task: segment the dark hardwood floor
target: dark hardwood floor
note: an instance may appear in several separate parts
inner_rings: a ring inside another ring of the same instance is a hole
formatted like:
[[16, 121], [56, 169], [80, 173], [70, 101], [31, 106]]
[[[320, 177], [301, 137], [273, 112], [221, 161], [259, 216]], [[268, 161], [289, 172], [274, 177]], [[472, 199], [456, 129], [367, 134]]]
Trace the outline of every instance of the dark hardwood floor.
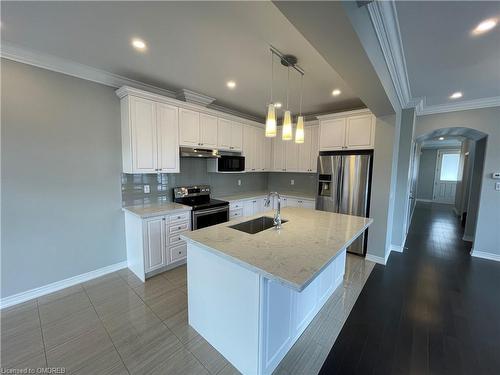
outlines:
[[452, 212], [451, 206], [419, 202], [415, 210], [404, 253], [392, 253], [386, 266], [376, 265], [321, 370], [320, 374], [440, 374], [500, 374], [500, 263], [471, 257], [469, 244], [461, 240], [463, 232], [458, 219]]

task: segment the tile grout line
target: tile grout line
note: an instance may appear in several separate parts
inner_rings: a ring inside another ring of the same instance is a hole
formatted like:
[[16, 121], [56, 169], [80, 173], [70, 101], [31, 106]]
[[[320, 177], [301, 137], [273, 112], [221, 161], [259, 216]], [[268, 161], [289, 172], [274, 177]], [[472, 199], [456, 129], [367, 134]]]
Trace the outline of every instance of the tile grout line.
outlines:
[[82, 288], [88, 299], [102, 326], [110, 340], [124, 367], [129, 375], [130, 375], [130, 372], [123, 359], [122, 356], [116, 347], [114, 342], [112, 338], [97, 311], [85, 287], [82, 284]]
[[[187, 346], [180, 340], [179, 336], [176, 335], [165, 322], [165, 321], [160, 318], [149, 305], [128, 283], [119, 273], [118, 276], [123, 279], [122, 280], [126, 282], [127, 286], [139, 297], [148, 308], [173, 335], [178, 339], [184, 349], [188, 351], [208, 373], [212, 375], [216, 375], [217, 374], [212, 374], [209, 370], [199, 359], [195, 354], [191, 352]], [[167, 278], [160, 274], [155, 276], [160, 276], [164, 279], [170, 282]], [[176, 286], [176, 292], [180, 288]], [[176, 350], [173, 354], [177, 353], [177, 351]], [[181, 350], [180, 348], [178, 351]]]
[[40, 327], [41, 336], [42, 340], [43, 347], [45, 359], [45, 363], [48, 368], [47, 352], [43, 331], [41, 319], [40, 315], [39, 302], [37, 297], [36, 301], [36, 305], [37, 311]]

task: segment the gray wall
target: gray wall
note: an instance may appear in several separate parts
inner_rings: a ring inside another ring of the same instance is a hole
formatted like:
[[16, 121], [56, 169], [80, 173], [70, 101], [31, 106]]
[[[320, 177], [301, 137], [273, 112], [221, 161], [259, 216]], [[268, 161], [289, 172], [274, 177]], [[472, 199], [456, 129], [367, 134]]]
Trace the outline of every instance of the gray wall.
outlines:
[[[181, 173], [177, 174], [136, 174], [138, 175], [126, 174], [122, 174], [122, 191], [123, 205], [145, 204], [164, 200], [168, 201], [172, 201], [172, 188], [179, 186], [186, 186], [200, 184], [210, 184], [212, 191], [212, 195], [216, 197], [229, 194], [254, 191], [260, 191], [267, 190], [268, 184], [268, 173], [253, 173], [221, 174], [207, 172], [207, 159], [181, 158], [180, 167]], [[148, 194], [143, 194], [143, 186], [149, 183], [151, 192]], [[238, 180], [242, 182], [238, 187]]]
[[467, 211], [467, 207], [469, 199], [470, 185], [471, 183], [472, 169], [474, 161], [475, 149], [475, 141], [469, 139], [465, 139], [462, 144], [461, 153], [461, 162], [462, 168], [459, 181], [457, 181], [456, 195], [455, 200], [455, 210], [458, 216], [460, 216]]
[[1, 158], [2, 195], [1, 200], [1, 268], [1, 295], [4, 297], [120, 262], [125, 260], [124, 224], [121, 203], [120, 180], [121, 170], [120, 108], [114, 89], [57, 73], [2, 59], [1, 97], [2, 101]]
[[419, 168], [419, 173], [417, 187], [417, 199], [432, 200], [433, 198], [433, 191], [434, 183], [435, 171], [437, 156], [437, 149], [421, 149]]
[[423, 116], [417, 117], [416, 132], [416, 137], [428, 134], [438, 129], [462, 127], [472, 129], [487, 136], [483, 171], [481, 175], [481, 190], [473, 250], [473, 254], [477, 251], [496, 255], [500, 255], [500, 212], [500, 192], [495, 190], [495, 182], [492, 178], [491, 173], [500, 171], [500, 107], [487, 108]]
[[[471, 170], [471, 179], [469, 189], [469, 193], [467, 205], [467, 213], [466, 224], [464, 230], [464, 239], [473, 241], [475, 236], [477, 220], [479, 211], [478, 211], [480, 204], [482, 179], [484, 164], [484, 158], [486, 150], [486, 138], [476, 141], [474, 146], [475, 152]], [[500, 209], [500, 205], [496, 208]], [[500, 228], [500, 226], [496, 229]]]
[[370, 216], [374, 221], [368, 231], [368, 239], [367, 254], [375, 256], [384, 259], [390, 251], [393, 219], [393, 214], [395, 187], [396, 163], [397, 158], [395, 146], [399, 137], [398, 124], [400, 120], [399, 116], [390, 115], [392, 116], [377, 117], [376, 123], [375, 144], [373, 167], [371, 199]]
[[406, 226], [408, 211], [408, 203], [410, 188], [410, 167], [412, 155], [412, 146], [415, 121], [415, 108], [403, 109], [401, 117], [401, 125], [398, 149], [397, 176], [394, 209], [394, 222], [403, 224], [401, 225], [393, 225], [392, 230], [392, 235], [391, 244], [396, 248], [401, 249], [404, 244], [406, 233]]

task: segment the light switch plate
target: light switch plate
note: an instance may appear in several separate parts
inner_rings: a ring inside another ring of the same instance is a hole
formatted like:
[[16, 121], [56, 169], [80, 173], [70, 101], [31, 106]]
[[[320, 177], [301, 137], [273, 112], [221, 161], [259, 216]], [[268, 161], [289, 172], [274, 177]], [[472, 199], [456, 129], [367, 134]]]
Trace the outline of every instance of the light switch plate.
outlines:
[[500, 191], [500, 182], [496, 182], [495, 185], [495, 189], [496, 191]]
[[237, 181], [237, 185], [240, 186], [241, 186], [241, 181], [239, 178]]
[[143, 190], [145, 194], [149, 194], [150, 192], [150, 185], [144, 185], [143, 188]]
[[293, 185], [294, 185], [294, 179], [291, 179], [290, 184]]

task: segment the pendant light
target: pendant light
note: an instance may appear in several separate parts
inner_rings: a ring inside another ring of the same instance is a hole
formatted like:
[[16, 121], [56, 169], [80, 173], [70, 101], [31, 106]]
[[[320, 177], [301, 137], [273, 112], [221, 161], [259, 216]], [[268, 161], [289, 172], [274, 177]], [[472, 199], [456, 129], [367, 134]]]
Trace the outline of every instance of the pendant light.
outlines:
[[284, 117], [282, 131], [282, 140], [288, 141], [293, 139], [293, 134], [291, 117], [291, 113], [289, 109], [289, 84], [290, 68], [288, 65], [287, 87], [287, 96], [286, 105], [287, 103], [285, 114], [284, 112]]
[[277, 128], [276, 115], [275, 106], [273, 102], [273, 80], [274, 76], [273, 71], [273, 63], [274, 59], [273, 57], [273, 53], [271, 50], [271, 82], [270, 97], [270, 101], [268, 107], [266, 122], [265, 137], [275, 137], [277, 133]]
[[303, 117], [301, 111], [302, 104], [303, 84], [303, 75], [301, 75], [301, 83], [300, 94], [299, 111], [299, 115], [297, 119], [297, 123], [295, 135], [295, 143], [299, 144], [304, 143], [304, 128]]

